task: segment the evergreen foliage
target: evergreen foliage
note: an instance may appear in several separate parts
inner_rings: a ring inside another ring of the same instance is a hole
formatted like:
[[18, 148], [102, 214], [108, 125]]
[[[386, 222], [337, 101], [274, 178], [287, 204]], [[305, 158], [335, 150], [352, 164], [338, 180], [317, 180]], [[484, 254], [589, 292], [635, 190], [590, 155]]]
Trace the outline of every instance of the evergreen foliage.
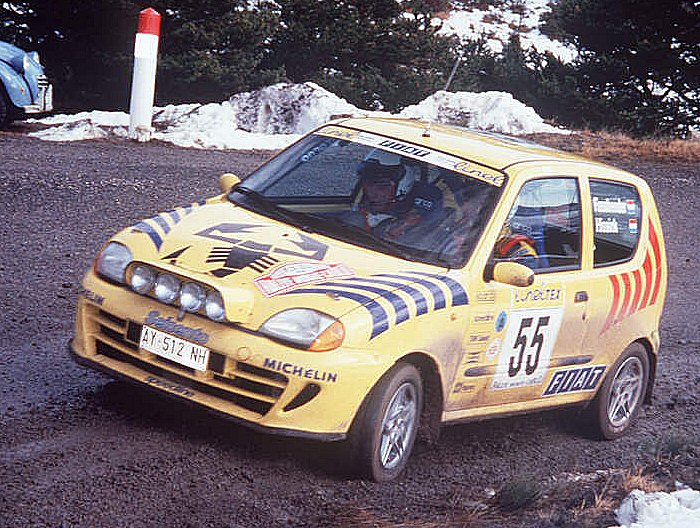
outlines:
[[[567, 126], [618, 129], [642, 135], [687, 135], [700, 121], [700, 16], [694, 0], [558, 0], [543, 29], [580, 48], [582, 57], [574, 64], [564, 64], [552, 55], [523, 50], [515, 33], [500, 54], [490, 51], [483, 40], [464, 41], [440, 35], [432, 14], [450, 8], [449, 0], [187, 0], [102, 0], [93, 3], [70, 0], [15, 0], [0, 3], [0, 38], [28, 50], [38, 50], [56, 88], [57, 109], [127, 109], [134, 36], [139, 10], [152, 5], [163, 15], [156, 103], [221, 101], [235, 93], [282, 81], [302, 82], [312, 80], [360, 107], [396, 111], [444, 87], [456, 63], [450, 91], [506, 90], [544, 116]], [[479, 0], [490, 3], [507, 2], [518, 8], [521, 0]]]
[[582, 58], [576, 65], [577, 86], [592, 102], [605, 103], [606, 111], [600, 112], [601, 104], [594, 104], [595, 112], [587, 116], [595, 126], [620, 128], [632, 133], [650, 135], [688, 135], [690, 125], [700, 125], [700, 6], [695, 0], [561, 0], [555, 5], [543, 29], [553, 35], [573, 44], [581, 51]]

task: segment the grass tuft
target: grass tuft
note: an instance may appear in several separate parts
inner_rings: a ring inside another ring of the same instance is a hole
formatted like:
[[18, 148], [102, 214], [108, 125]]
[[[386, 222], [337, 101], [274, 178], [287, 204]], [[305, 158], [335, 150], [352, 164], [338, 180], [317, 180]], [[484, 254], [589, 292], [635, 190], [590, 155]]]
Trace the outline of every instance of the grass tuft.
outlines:
[[518, 477], [504, 484], [497, 493], [495, 498], [496, 502], [503, 510], [510, 511], [516, 511], [522, 509], [531, 504], [540, 497], [541, 491], [539, 483], [533, 477]]

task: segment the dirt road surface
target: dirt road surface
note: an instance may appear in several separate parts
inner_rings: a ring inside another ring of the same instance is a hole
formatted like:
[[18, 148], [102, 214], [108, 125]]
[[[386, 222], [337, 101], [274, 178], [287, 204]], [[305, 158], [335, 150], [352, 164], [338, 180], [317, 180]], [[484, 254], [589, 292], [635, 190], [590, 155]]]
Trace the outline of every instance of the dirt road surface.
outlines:
[[[418, 446], [404, 475], [396, 482], [382, 485], [346, 478], [334, 470], [337, 451], [330, 445], [260, 435], [197, 409], [105, 377], [74, 364], [67, 352], [81, 276], [108, 235], [154, 213], [218, 193], [217, 177], [224, 171], [247, 174], [267, 155], [256, 153], [194, 151], [164, 145], [98, 142], [51, 143], [29, 138], [17, 130], [0, 134], [0, 257], [0, 527], [141, 527], [338, 526], [439, 526], [465, 519], [503, 483], [524, 477], [542, 481], [570, 473], [587, 473], [648, 462], [644, 447], [667, 434], [692, 434], [700, 431], [700, 340], [698, 332], [698, 235], [700, 168], [690, 163], [627, 162], [620, 165], [647, 178], [659, 204], [669, 257], [669, 289], [662, 327], [662, 351], [653, 405], [644, 409], [639, 424], [629, 436], [613, 442], [599, 442], [584, 438], [576, 430], [576, 413], [559, 411], [445, 428], [438, 446]], [[544, 519], [527, 510], [504, 516], [485, 515], [475, 526], [558, 526], [565, 517]], [[699, 488], [700, 464], [679, 466], [672, 477]]]

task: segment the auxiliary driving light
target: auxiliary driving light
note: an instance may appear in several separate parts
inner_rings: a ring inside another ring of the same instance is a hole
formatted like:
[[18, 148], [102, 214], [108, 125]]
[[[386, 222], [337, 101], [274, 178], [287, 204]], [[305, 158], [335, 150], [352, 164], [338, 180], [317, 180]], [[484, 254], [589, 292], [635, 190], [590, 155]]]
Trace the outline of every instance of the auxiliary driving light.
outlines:
[[140, 294], [146, 294], [152, 290], [156, 280], [156, 276], [154, 271], [149, 267], [141, 265], [136, 265], [133, 270], [130, 281], [131, 288], [136, 292]]
[[225, 309], [223, 299], [220, 293], [216, 292], [212, 292], [207, 295], [205, 303], [205, 310], [208, 317], [215, 321], [221, 321], [225, 320]]
[[195, 312], [199, 310], [204, 303], [206, 294], [203, 288], [197, 284], [189, 282], [183, 285], [180, 291], [180, 298], [179, 302], [181, 307], [188, 312]]
[[157, 299], [165, 303], [172, 303], [177, 298], [180, 288], [180, 283], [178, 279], [172, 275], [164, 273], [158, 275], [155, 284], [155, 288], [154, 292]]

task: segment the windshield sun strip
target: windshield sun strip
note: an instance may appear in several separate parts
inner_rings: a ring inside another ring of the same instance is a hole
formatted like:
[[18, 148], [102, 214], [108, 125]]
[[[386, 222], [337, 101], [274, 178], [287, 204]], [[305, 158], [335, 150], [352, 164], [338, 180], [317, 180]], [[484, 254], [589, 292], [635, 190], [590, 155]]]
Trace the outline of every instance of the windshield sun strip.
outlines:
[[458, 156], [428, 147], [414, 144], [408, 141], [393, 138], [362, 130], [347, 128], [335, 125], [330, 125], [315, 131], [314, 135], [339, 139], [377, 148], [416, 160], [427, 162], [438, 167], [452, 171], [458, 174], [476, 179], [497, 187], [502, 187], [506, 180], [506, 174], [500, 170], [477, 163]]

